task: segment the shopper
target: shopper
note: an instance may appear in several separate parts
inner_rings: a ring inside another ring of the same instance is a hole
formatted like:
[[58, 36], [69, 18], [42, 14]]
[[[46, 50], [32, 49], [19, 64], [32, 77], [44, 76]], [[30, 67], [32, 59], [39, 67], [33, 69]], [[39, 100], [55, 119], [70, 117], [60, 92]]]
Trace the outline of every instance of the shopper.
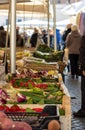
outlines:
[[47, 46], [48, 42], [48, 34], [46, 30], [42, 30], [42, 39], [43, 41]]
[[82, 68], [81, 82], [81, 109], [79, 111], [74, 113], [74, 116], [81, 117], [85, 117], [85, 34], [84, 34], [81, 39], [80, 53], [79, 60], [81, 64]]
[[67, 24], [66, 28], [62, 36], [62, 39], [64, 43], [64, 45], [63, 50], [65, 48], [66, 44], [65, 43], [67, 36], [71, 31], [71, 28], [72, 24]]
[[56, 120], [51, 120], [48, 125], [48, 130], [60, 130], [60, 125], [58, 121]]
[[37, 43], [38, 36], [39, 30], [36, 26], [34, 29], [34, 31], [30, 39], [31, 48], [32, 47], [36, 47]]
[[19, 34], [19, 27], [17, 27], [16, 30], [16, 46], [19, 47], [24, 47], [24, 41], [23, 37]]
[[[61, 40], [62, 38], [62, 43], [63, 47], [62, 50], [64, 50], [66, 46], [66, 39], [68, 35], [71, 31], [71, 27], [73, 25], [70, 23], [68, 24], [67, 24], [66, 28], [63, 34], [62, 33], [62, 37]], [[68, 72], [70, 72], [70, 61], [69, 63], [68, 61], [67, 68]], [[67, 60], [69, 61], [69, 59]]]
[[[2, 48], [6, 46], [6, 37], [7, 33], [2, 25], [1, 27], [0, 25], [0, 47], [2, 47]], [[8, 40], [7, 47], [11, 46], [10, 45], [10, 42], [9, 35], [8, 36]]]
[[53, 48], [54, 48], [54, 32], [52, 28], [50, 28], [49, 31], [49, 37], [50, 47]]
[[81, 36], [79, 32], [78, 31], [77, 25], [72, 25], [71, 28], [71, 33], [69, 33], [66, 39], [66, 46], [69, 50], [69, 55], [71, 70], [71, 75], [72, 79], [74, 79], [76, 75], [76, 78], [78, 78], [78, 67], [79, 53], [80, 44]]

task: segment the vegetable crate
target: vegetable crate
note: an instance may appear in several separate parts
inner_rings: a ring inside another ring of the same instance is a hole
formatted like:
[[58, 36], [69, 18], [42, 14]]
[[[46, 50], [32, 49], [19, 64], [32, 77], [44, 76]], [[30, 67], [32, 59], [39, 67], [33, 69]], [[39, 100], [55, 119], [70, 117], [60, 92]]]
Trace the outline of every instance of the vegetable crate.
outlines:
[[41, 112], [6, 112], [6, 114], [8, 117], [9, 118], [10, 118], [14, 121], [24, 121], [29, 124], [31, 125], [33, 130], [40, 130], [47, 129], [48, 125], [49, 122], [54, 119], [58, 121], [59, 121], [59, 117], [57, 109], [57, 106], [55, 105], [46, 105], [43, 109], [43, 111]]

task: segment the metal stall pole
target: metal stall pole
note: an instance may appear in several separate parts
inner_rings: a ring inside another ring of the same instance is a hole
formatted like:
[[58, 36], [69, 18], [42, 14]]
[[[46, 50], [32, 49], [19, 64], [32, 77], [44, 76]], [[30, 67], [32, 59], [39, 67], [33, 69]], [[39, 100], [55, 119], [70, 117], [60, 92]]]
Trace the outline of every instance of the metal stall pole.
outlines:
[[47, 5], [48, 9], [47, 7], [48, 10], [47, 14], [48, 18], [48, 45], [50, 48], [50, 40], [49, 29], [49, 25], [50, 27], [49, 22], [49, 0], [48, 1]]
[[11, 57], [10, 56], [11, 60], [10, 58], [11, 64], [11, 74], [14, 75], [16, 74], [16, 0], [11, 0], [11, 17], [10, 21], [11, 19], [10, 26], [10, 55]]
[[58, 50], [57, 49], [57, 43], [56, 30], [56, 0], [52, 0], [53, 4], [53, 15], [54, 13], [53, 18], [53, 24], [54, 26], [53, 25], [54, 31], [54, 51]]

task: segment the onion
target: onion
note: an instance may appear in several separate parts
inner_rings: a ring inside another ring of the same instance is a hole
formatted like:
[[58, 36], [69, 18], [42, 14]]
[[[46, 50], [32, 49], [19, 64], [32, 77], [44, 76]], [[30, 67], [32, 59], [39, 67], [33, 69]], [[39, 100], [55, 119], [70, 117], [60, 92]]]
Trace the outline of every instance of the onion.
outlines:
[[0, 88], [0, 103], [2, 104], [6, 104], [8, 96], [6, 91]]
[[17, 95], [17, 101], [20, 102], [25, 102], [26, 100], [26, 96], [19, 93]]

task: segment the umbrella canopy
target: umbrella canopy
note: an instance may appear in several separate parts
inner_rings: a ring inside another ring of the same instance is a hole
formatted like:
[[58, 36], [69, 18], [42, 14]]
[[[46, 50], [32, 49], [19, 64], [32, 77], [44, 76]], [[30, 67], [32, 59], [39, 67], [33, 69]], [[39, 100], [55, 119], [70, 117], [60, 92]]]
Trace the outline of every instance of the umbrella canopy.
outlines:
[[[34, 12], [47, 13], [47, 2], [44, 1], [46, 0], [17, 0], [16, 9], [20, 11], [25, 11], [23, 10], [31, 12], [33, 11]], [[8, 10], [9, 8], [9, 2], [10, 4], [9, 0], [4, 0], [2, 1], [0, 0], [0, 10]], [[19, 2], [21, 3], [18, 3]]]
[[[43, 17], [47, 18], [48, 16], [48, 5], [46, 1], [44, 0], [17, 0], [16, 7], [16, 14], [23, 14], [24, 15], [25, 13], [25, 17], [28, 13], [30, 18], [31, 16], [32, 14], [34, 18], [34, 16], [37, 17]], [[9, 6], [10, 4], [9, 0], [3, 0], [3, 2], [0, 0], [0, 12], [3, 13], [5, 12], [2, 10], [8, 11], [9, 10]], [[52, 18], [52, 12], [51, 14], [52, 10], [51, 8], [49, 11], [49, 17]]]
[[[0, 4], [4, 4], [9, 3], [9, 0], [0, 0]], [[30, 2], [32, 0], [17, 0], [17, 2]]]
[[77, 14], [85, 9], [85, 0], [81, 0], [83, 1], [72, 3], [74, 4], [70, 4], [66, 6], [62, 9], [62, 13], [64, 13], [66, 15], [72, 16], [73, 15], [77, 15]]

